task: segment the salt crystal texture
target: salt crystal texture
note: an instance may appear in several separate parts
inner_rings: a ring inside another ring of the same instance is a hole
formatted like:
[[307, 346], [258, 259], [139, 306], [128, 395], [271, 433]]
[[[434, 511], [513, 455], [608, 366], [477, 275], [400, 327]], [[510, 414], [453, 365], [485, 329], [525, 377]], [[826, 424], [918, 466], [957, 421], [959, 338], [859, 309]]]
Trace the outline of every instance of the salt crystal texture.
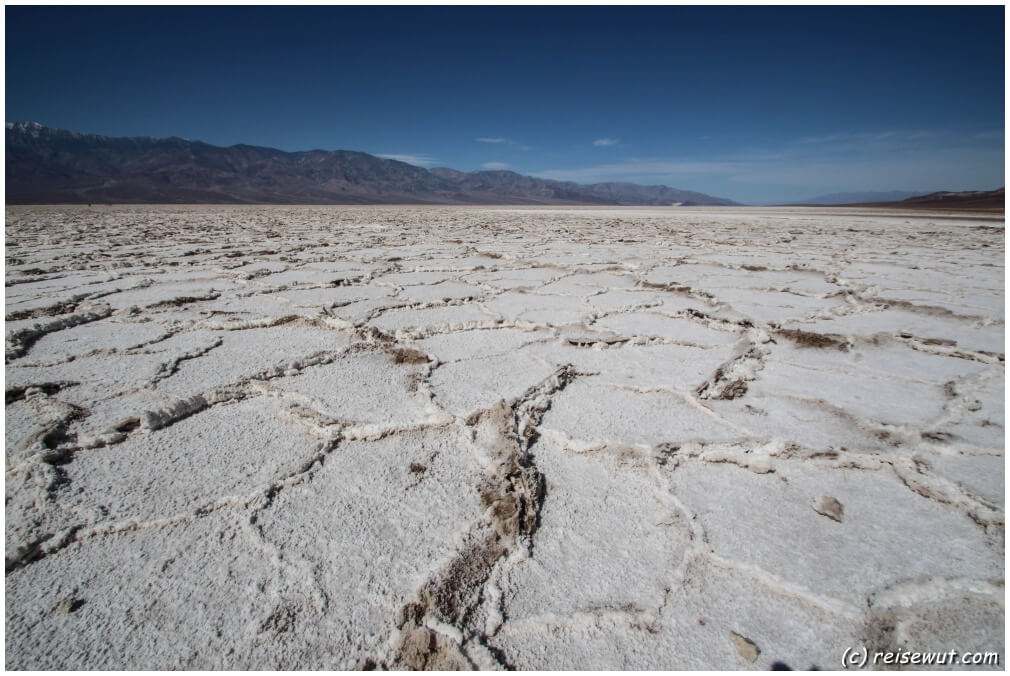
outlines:
[[1002, 219], [991, 215], [844, 209], [92, 206], [8, 208], [6, 219], [6, 667], [10, 669], [637, 669], [840, 668], [845, 649], [1004, 651], [1004, 232]]

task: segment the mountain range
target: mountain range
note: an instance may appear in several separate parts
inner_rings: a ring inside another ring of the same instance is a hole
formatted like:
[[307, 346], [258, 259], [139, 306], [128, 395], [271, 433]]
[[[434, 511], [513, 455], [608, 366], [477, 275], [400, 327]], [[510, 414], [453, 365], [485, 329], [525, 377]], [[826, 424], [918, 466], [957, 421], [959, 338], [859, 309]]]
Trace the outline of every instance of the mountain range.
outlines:
[[895, 205], [905, 208], [940, 209], [998, 211], [1005, 211], [1005, 189], [1002, 187], [994, 190], [982, 191], [940, 191], [908, 198]]
[[578, 184], [526, 176], [510, 171], [458, 171], [447, 168], [426, 169], [395, 160], [347, 150], [290, 152], [248, 145], [221, 147], [181, 138], [112, 137], [55, 129], [33, 122], [6, 123], [6, 204], [88, 203], [363, 204], [451, 204], [736, 205], [730, 200], [659, 185], [646, 186], [629, 183]]
[[790, 203], [796, 205], [835, 205], [869, 203], [897, 202], [922, 195], [925, 191], [893, 191], [881, 192], [841, 192], [822, 195]]

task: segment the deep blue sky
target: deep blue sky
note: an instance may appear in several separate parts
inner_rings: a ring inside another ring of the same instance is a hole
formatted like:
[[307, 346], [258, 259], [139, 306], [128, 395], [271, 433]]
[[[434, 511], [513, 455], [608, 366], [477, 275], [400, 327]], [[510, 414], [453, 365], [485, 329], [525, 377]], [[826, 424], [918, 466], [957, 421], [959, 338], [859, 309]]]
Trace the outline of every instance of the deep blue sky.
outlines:
[[582, 182], [624, 180], [696, 190], [752, 203], [797, 199], [829, 192], [867, 190], [991, 189], [1004, 182], [1004, 7], [706, 7], [438, 7], [434, 8], [272, 7], [7, 7], [6, 16], [6, 121], [33, 120], [54, 127], [112, 135], [180, 136], [219, 145], [246, 143], [290, 150], [351, 149], [398, 157], [423, 166], [449, 166], [463, 170], [506, 167], [522, 173]]

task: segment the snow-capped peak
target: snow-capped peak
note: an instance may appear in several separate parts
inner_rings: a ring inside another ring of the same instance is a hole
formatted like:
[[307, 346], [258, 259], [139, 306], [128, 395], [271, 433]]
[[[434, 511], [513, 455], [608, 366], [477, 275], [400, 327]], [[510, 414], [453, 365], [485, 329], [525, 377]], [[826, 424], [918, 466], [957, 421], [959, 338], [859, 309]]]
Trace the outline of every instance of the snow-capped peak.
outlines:
[[37, 138], [45, 127], [40, 123], [32, 121], [20, 121], [18, 122], [6, 122], [6, 129], [9, 131], [14, 131], [30, 135]]

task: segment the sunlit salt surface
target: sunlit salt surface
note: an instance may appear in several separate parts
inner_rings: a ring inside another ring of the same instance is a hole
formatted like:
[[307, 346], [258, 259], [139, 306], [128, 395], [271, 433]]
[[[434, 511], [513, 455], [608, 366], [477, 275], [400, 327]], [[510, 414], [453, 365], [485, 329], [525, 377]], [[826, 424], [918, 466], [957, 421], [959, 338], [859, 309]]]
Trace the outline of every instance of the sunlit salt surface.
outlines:
[[594, 209], [391, 207], [95, 207], [8, 207], [6, 235], [6, 667], [14, 669], [206, 669], [495, 668], [552, 669], [841, 668], [845, 649], [1004, 651], [1004, 232], [1002, 219], [964, 214], [836, 209]]

